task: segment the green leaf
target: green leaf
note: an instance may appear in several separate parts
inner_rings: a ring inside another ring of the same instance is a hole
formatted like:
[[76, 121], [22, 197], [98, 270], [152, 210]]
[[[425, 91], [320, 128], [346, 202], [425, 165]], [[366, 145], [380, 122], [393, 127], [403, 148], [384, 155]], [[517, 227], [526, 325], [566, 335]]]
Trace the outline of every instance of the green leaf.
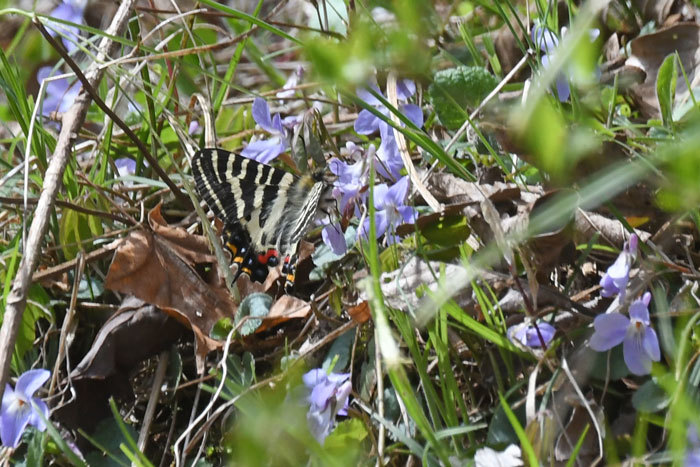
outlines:
[[629, 373], [629, 369], [624, 361], [622, 346], [617, 346], [610, 350], [608, 360], [608, 352], [593, 352], [593, 359], [590, 376], [604, 381], [608, 378], [613, 381], [626, 377]]
[[[59, 238], [62, 248], [64, 254], [67, 259], [74, 259], [80, 251], [85, 251], [91, 240], [92, 239], [103, 234], [103, 230], [102, 223], [93, 216], [77, 212], [66, 208], [62, 213], [59, 228]], [[87, 207], [91, 209], [97, 209], [96, 203], [87, 202]]]
[[[666, 391], [653, 379], [650, 379], [640, 387], [632, 396], [632, 405], [637, 411], [651, 413], [657, 412], [666, 408], [670, 402], [670, 398]], [[670, 378], [668, 382], [672, 382], [672, 374], [665, 375]]]
[[[313, 264], [317, 266], [310, 272], [310, 280], [322, 280], [327, 276], [324, 270], [344, 256], [333, 253], [329, 246], [324, 243], [322, 243], [316, 247], [311, 257]], [[349, 225], [344, 235], [348, 251], [352, 249], [357, 239], [357, 230], [353, 225]]]
[[228, 316], [217, 321], [212, 328], [210, 332], [210, 337], [214, 339], [222, 340], [226, 339], [229, 333], [234, 327], [233, 321]]
[[[486, 443], [490, 445], [499, 445], [518, 444], [519, 440], [514, 428], [502, 406], [497, 406], [488, 428]], [[515, 415], [522, 425], [526, 421], [525, 406], [521, 405], [519, 408], [515, 409]]]
[[344, 371], [349, 363], [350, 359], [350, 355], [355, 336], [355, 329], [346, 332], [334, 340], [322, 364], [322, 369], [327, 370], [333, 363], [333, 372], [338, 373]]
[[440, 120], [448, 129], [455, 130], [462, 126], [468, 115], [465, 109], [477, 107], [482, 100], [498, 85], [498, 79], [482, 67], [461, 66], [440, 71], [435, 74], [433, 83], [429, 86], [429, 93], [430, 99]]
[[14, 464], [17, 467], [30, 467], [44, 465], [44, 457], [45, 453], [44, 444], [46, 433], [44, 432], [40, 432], [32, 427], [25, 432], [23, 438], [27, 443], [27, 450], [26, 457], [21, 461]]
[[471, 232], [466, 217], [460, 215], [456, 216], [452, 215], [443, 218], [420, 230], [429, 242], [444, 246], [452, 246], [460, 244], [468, 238]]
[[[235, 317], [236, 326], [244, 317], [259, 318], [267, 316], [273, 301], [272, 297], [263, 293], [254, 293], [247, 296], [241, 303]], [[240, 329], [240, 334], [245, 336], [252, 334], [263, 322], [259, 319], [247, 319]]]
[[676, 54], [670, 54], [665, 58], [658, 71], [656, 83], [656, 90], [663, 123], [669, 128], [673, 122], [672, 116], [678, 72], [676, 65]]
[[358, 459], [362, 448], [362, 443], [368, 436], [365, 426], [359, 418], [353, 418], [339, 423], [325, 440], [323, 446], [324, 450], [344, 465], [353, 465], [352, 459]]

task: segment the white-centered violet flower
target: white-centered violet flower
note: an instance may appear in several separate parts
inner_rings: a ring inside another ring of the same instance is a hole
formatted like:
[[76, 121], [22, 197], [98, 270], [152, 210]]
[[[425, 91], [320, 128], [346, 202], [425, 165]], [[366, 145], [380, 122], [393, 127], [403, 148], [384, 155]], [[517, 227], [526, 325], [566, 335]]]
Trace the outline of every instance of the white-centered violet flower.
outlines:
[[611, 297], [617, 294], [620, 294], [620, 303], [624, 300], [625, 293], [629, 277], [631, 266], [636, 258], [638, 239], [637, 234], [632, 234], [628, 242], [625, 243], [622, 251], [616, 260], [607, 270], [600, 282], [602, 288], [601, 292], [601, 296], [606, 297]]
[[590, 347], [598, 352], [606, 351], [622, 343], [624, 360], [630, 371], [637, 375], [645, 375], [651, 372], [652, 361], [660, 361], [660, 350], [657, 336], [651, 325], [648, 308], [652, 295], [647, 291], [643, 297], [632, 302], [629, 308], [629, 317], [617, 312], [600, 315], [594, 319], [594, 331], [589, 343]]
[[19, 445], [22, 434], [28, 425], [32, 425], [40, 431], [44, 431], [46, 426], [39, 413], [43, 414], [44, 418], [48, 418], [49, 414], [48, 406], [40, 399], [33, 397], [35, 392], [50, 378], [50, 371], [43, 369], [35, 369], [23, 373], [18, 379], [14, 389], [7, 383], [3, 396], [0, 412], [0, 438], [4, 446], [15, 448]]
[[303, 381], [309, 393], [306, 399], [310, 406], [307, 415], [307, 421], [311, 432], [318, 442], [322, 444], [335, 426], [335, 415], [347, 415], [348, 400], [352, 387], [349, 374], [329, 373], [322, 369], [313, 369], [303, 375]]
[[250, 142], [241, 152], [243, 156], [266, 164], [270, 162], [290, 147], [284, 127], [279, 112], [272, 118], [268, 104], [265, 99], [258, 97], [254, 101], [252, 107], [252, 115], [255, 121], [260, 127], [271, 135], [269, 139]]
[[[358, 134], [369, 135], [379, 131], [381, 139], [381, 143], [377, 153], [378, 163], [375, 168], [378, 173], [385, 178], [392, 180], [398, 179], [404, 166], [394, 135], [393, 127], [368, 110], [362, 109], [353, 127]], [[404, 116], [418, 127], [423, 126], [423, 116], [422, 111], [418, 105], [402, 103], [406, 101], [415, 93], [416, 87], [412, 81], [404, 79], [397, 82], [397, 98], [400, 103], [398, 109]], [[389, 118], [389, 109], [374, 95], [366, 89], [358, 89], [357, 94], [361, 99]], [[375, 85], [370, 85], [377, 94], [381, 95], [379, 88]]]
[[[397, 242], [399, 238], [396, 234], [396, 227], [403, 223], [414, 223], [417, 216], [417, 211], [411, 206], [405, 206], [405, 200], [408, 192], [409, 180], [408, 176], [405, 176], [400, 179], [391, 187], [386, 184], [381, 184], [374, 187], [374, 196], [376, 231], [376, 239], [385, 234], [385, 240], [386, 244], [392, 244]], [[368, 237], [370, 225], [369, 219], [365, 219], [361, 227], [361, 234], [364, 238]]]

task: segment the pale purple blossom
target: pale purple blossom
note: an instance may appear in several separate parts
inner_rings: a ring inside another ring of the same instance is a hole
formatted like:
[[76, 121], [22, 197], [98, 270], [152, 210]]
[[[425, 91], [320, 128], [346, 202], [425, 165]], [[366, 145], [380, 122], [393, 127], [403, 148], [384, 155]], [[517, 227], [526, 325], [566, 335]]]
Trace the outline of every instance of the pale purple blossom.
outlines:
[[622, 343], [625, 362], [631, 372], [637, 375], [644, 375], [650, 373], [652, 361], [660, 361], [660, 350], [657, 336], [651, 325], [648, 308], [652, 295], [647, 291], [643, 297], [632, 302], [629, 308], [629, 317], [617, 312], [600, 315], [594, 320], [594, 331], [589, 343], [590, 347], [598, 352], [606, 351]]
[[[413, 207], [404, 205], [408, 190], [409, 182], [408, 176], [405, 176], [400, 179], [391, 187], [386, 184], [381, 184], [374, 187], [374, 204], [376, 209], [375, 213], [376, 233], [377, 238], [385, 234], [385, 240], [386, 244], [391, 244], [396, 243], [399, 239], [395, 232], [395, 228], [402, 223], [414, 223], [417, 216], [417, 212]], [[366, 218], [361, 228], [361, 235], [366, 238], [369, 232], [369, 219]]]
[[35, 392], [50, 378], [50, 371], [43, 369], [35, 369], [23, 373], [18, 379], [14, 389], [7, 383], [3, 396], [0, 412], [0, 438], [4, 446], [16, 448], [27, 425], [32, 425], [40, 431], [44, 431], [46, 426], [40, 415], [41, 413], [45, 419], [49, 417], [48, 405], [40, 399], [33, 397]]
[[[551, 61], [551, 57], [558, 45], [559, 41], [554, 32], [542, 25], [537, 24], [532, 30], [531, 35], [533, 42], [540, 50], [543, 54], [541, 58], [542, 67], [548, 67]], [[562, 102], [568, 101], [570, 94], [570, 89], [567, 76], [560, 72], [557, 76], [555, 85], [558, 99]]]
[[[50, 17], [59, 19], [77, 24], [84, 24], [84, 17], [85, 0], [65, 0], [49, 13]], [[78, 48], [75, 43], [79, 40], [80, 29], [76, 26], [67, 25], [57, 22], [52, 22], [49, 29], [49, 33], [54, 37], [59, 34], [62, 36], [62, 42], [68, 53], [72, 52]]]
[[[71, 84], [66, 77], [47, 81], [45, 88], [45, 95], [42, 104], [42, 115], [48, 116], [55, 112], [59, 114], [65, 113], [70, 107], [79, 93], [81, 88], [80, 84], [77, 80]], [[37, 73], [37, 81], [40, 83], [49, 77], [52, 69], [50, 66], [40, 67]]]
[[362, 202], [366, 196], [366, 189], [368, 182], [370, 163], [369, 159], [373, 157], [375, 153], [374, 145], [370, 144], [366, 152], [363, 154], [362, 149], [358, 146], [351, 142], [348, 142], [345, 149], [346, 157], [354, 162], [346, 162], [337, 158], [333, 158], [329, 161], [328, 166], [331, 172], [337, 176], [333, 189], [333, 196], [339, 200], [339, 207], [341, 214], [348, 214], [354, 210], [358, 214], [360, 212], [355, 210], [356, 206]]
[[136, 163], [133, 159], [129, 158], [117, 158], [114, 162], [118, 172], [119, 177], [122, 177], [135, 174], [136, 168]]
[[270, 162], [290, 147], [286, 133], [279, 112], [272, 118], [268, 104], [263, 98], [257, 97], [254, 101], [252, 107], [252, 114], [255, 121], [260, 127], [272, 136], [268, 139], [251, 142], [245, 147], [241, 153], [243, 156], [266, 164]]
[[201, 127], [198, 121], [196, 120], [192, 120], [189, 125], [188, 128], [188, 134], [191, 135], [196, 135], [201, 133]]
[[[512, 326], [508, 329], [507, 334], [509, 340], [518, 342], [524, 346], [534, 348], [541, 347], [543, 340], [545, 346], [549, 344], [556, 332], [556, 329], [548, 323], [543, 322], [535, 324], [521, 323], [522, 324]], [[541, 334], [542, 339], [539, 338]]]
[[[551, 64], [551, 58], [559, 44], [559, 40], [555, 33], [545, 26], [541, 24], [536, 24], [531, 31], [531, 38], [535, 46], [539, 48], [542, 53], [541, 62], [543, 67], [546, 68]], [[568, 101], [570, 94], [570, 88], [568, 78], [565, 73], [559, 73], [556, 78], [555, 86], [558, 99], [562, 102]], [[592, 44], [597, 39], [600, 34], [599, 29], [591, 29], [589, 32], [589, 38]], [[562, 37], [565, 33], [566, 29], [562, 27]]]
[[304, 73], [304, 69], [300, 64], [295, 70], [289, 77], [283, 86], [283, 90], [278, 92], [275, 96], [281, 99], [293, 97], [296, 92], [296, 88], [303, 77]]
[[309, 392], [306, 400], [309, 404], [309, 410], [307, 414], [307, 421], [311, 432], [318, 442], [322, 444], [335, 426], [335, 415], [347, 415], [348, 400], [352, 387], [349, 373], [328, 373], [322, 369], [313, 369], [303, 375], [303, 382]]
[[[394, 135], [392, 126], [368, 110], [364, 109], [359, 113], [354, 125], [355, 131], [359, 134], [368, 135], [380, 132], [381, 144], [377, 151], [378, 163], [376, 169], [377, 173], [386, 178], [394, 180], [399, 178], [403, 164]], [[411, 81], [406, 79], [397, 81], [397, 98], [400, 103], [398, 110], [409, 120], [418, 127], [423, 126], [423, 116], [422, 111], [418, 105], [402, 103], [408, 100], [415, 92], [415, 84]], [[389, 109], [376, 97], [366, 89], [359, 89], [356, 94], [369, 105], [375, 108], [385, 116], [389, 117]], [[376, 85], [369, 86], [378, 94], [382, 93]]]
[[700, 438], [697, 429], [695, 425], [690, 425], [687, 430], [687, 449], [683, 465], [686, 467], [700, 467]]
[[322, 230], [322, 239], [324, 242], [331, 250], [334, 254], [342, 256], [347, 252], [347, 246], [344, 234], [343, 233], [342, 228], [339, 222], [327, 222]]
[[[347, 142], [341, 153], [344, 157], [355, 162], [346, 162], [337, 158], [332, 158], [328, 164], [330, 170], [337, 178], [334, 183], [333, 192], [333, 197], [339, 201], [339, 209], [341, 216], [360, 215], [359, 205], [363, 204], [367, 196], [367, 188], [369, 172], [369, 163], [368, 158], [374, 157], [375, 151], [374, 145], [370, 144], [366, 152], [363, 152], [361, 147], [352, 142]], [[324, 242], [335, 255], [344, 255], [347, 251], [347, 246], [344, 234], [339, 222], [324, 222], [325, 226], [322, 231], [322, 238]]]
[[616, 260], [607, 270], [600, 282], [602, 288], [601, 292], [601, 296], [606, 297], [611, 297], [617, 294], [620, 294], [620, 303], [624, 300], [627, 284], [629, 280], [630, 269], [636, 257], [638, 241], [637, 234], [632, 234], [628, 242], [625, 243], [622, 251]]

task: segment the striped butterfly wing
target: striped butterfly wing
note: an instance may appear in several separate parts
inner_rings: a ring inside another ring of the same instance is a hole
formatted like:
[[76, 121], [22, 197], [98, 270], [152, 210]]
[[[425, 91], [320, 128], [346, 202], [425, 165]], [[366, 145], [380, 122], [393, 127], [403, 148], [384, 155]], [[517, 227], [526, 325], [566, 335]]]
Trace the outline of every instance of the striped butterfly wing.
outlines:
[[298, 177], [290, 173], [221, 149], [207, 149], [197, 151], [192, 162], [192, 167], [198, 194], [225, 224], [224, 236], [226, 245], [233, 253], [234, 261], [238, 266], [236, 277], [242, 273], [248, 274], [252, 280], [263, 282], [267, 276], [269, 267], [278, 265], [280, 257], [284, 258], [283, 274], [287, 277], [285, 287], [289, 292], [293, 284], [296, 250], [301, 239], [317, 210], [320, 197], [325, 187], [324, 183], [309, 176]]

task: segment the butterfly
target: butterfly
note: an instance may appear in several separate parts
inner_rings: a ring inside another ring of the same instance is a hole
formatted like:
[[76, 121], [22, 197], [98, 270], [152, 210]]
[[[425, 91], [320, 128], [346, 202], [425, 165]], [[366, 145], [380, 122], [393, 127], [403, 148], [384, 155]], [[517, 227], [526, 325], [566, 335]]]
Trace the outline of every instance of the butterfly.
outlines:
[[299, 176], [222, 149], [204, 148], [196, 153], [191, 163], [198, 195], [224, 223], [223, 235], [226, 247], [232, 252], [234, 263], [238, 265], [234, 281], [242, 274], [247, 274], [253, 281], [262, 282], [266, 279], [270, 267], [276, 267], [283, 261], [282, 272], [285, 282], [285, 292], [290, 293], [293, 288], [299, 243], [318, 213], [320, 201], [330, 201], [330, 184], [324, 181], [322, 171]]

